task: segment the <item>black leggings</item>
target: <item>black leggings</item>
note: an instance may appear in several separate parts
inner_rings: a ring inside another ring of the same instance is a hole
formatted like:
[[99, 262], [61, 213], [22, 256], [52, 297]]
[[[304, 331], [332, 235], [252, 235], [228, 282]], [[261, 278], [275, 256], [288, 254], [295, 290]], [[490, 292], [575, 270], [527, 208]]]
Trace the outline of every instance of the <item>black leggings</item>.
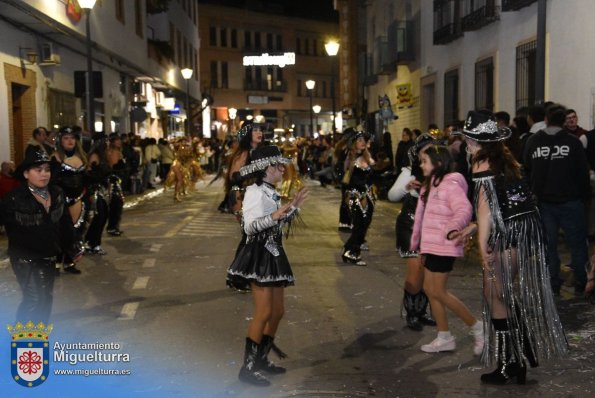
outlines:
[[103, 229], [104, 229], [108, 219], [108, 206], [106, 201], [102, 196], [98, 196], [96, 200], [95, 206], [96, 206], [95, 214], [86, 234], [86, 240], [91, 248], [102, 245], [101, 244]]
[[361, 246], [365, 241], [366, 234], [371, 223], [374, 209], [374, 206], [369, 199], [365, 215], [364, 213], [358, 204], [354, 203], [351, 209], [351, 217], [353, 226], [350, 237], [345, 244], [345, 249], [350, 251], [350, 252], [358, 257], [361, 251]]

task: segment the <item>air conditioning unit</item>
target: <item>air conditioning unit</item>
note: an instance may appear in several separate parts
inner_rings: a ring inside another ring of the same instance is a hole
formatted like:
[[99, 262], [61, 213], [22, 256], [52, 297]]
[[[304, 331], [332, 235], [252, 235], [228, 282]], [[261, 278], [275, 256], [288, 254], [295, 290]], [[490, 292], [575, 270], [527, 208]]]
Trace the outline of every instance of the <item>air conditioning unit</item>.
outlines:
[[60, 64], [60, 56], [54, 51], [53, 44], [48, 42], [49, 43], [43, 43], [41, 47], [41, 55], [39, 65], [42, 66], [51, 66]]

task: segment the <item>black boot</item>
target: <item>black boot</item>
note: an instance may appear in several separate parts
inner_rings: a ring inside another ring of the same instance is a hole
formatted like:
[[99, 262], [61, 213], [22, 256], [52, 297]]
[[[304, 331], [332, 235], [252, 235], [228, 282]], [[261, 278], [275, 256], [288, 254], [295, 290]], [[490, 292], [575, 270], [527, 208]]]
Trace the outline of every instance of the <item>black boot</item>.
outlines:
[[416, 306], [417, 297], [420, 293], [414, 295], [404, 290], [403, 305], [405, 309], [406, 313], [406, 320], [408, 328], [415, 331], [420, 331], [423, 329], [423, 325], [420, 321], [418, 314], [418, 310]]
[[268, 355], [271, 349], [281, 358], [285, 358], [286, 356], [274, 343], [274, 337], [263, 335], [260, 346], [260, 350], [258, 358], [258, 367], [259, 369], [271, 374], [278, 374], [285, 373], [286, 369], [280, 366], [276, 366], [273, 362], [268, 359]]
[[418, 310], [417, 315], [420, 322], [421, 323], [426, 326], [436, 326], [436, 322], [427, 314], [427, 308], [429, 301], [423, 289], [417, 296], [416, 307]]
[[496, 340], [495, 352], [497, 364], [497, 368], [492, 372], [481, 375], [481, 382], [486, 384], [501, 385], [511, 383], [515, 380], [517, 384], [525, 384], [526, 380], [526, 367], [524, 361], [514, 354], [514, 349], [509, 329], [508, 328], [508, 323], [506, 319], [492, 319], [496, 333]]
[[257, 364], [259, 349], [259, 345], [247, 337], [246, 340], [244, 363], [239, 373], [239, 380], [251, 384], [258, 386], [270, 386], [270, 381], [260, 374]]

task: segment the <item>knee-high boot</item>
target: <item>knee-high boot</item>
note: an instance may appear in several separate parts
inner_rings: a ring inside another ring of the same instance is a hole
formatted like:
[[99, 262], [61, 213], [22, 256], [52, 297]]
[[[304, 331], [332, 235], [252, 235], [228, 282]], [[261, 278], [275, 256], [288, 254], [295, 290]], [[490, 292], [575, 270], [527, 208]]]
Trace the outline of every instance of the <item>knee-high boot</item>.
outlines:
[[270, 381], [262, 375], [260, 373], [257, 365], [259, 352], [259, 344], [247, 337], [246, 340], [244, 362], [238, 376], [240, 381], [259, 386], [270, 386]]
[[499, 385], [507, 384], [516, 381], [517, 384], [525, 384], [526, 380], [526, 367], [523, 359], [514, 353], [515, 349], [513, 345], [507, 319], [491, 319], [496, 332], [495, 349], [495, 354], [497, 363], [497, 367], [492, 373], [481, 374], [481, 382], [486, 384]]
[[436, 322], [427, 314], [427, 309], [429, 302], [428, 298], [422, 289], [417, 296], [416, 305], [418, 317], [419, 321], [424, 325], [429, 326], [436, 326]]
[[420, 331], [423, 329], [423, 325], [420, 321], [418, 314], [418, 310], [416, 305], [417, 297], [420, 293], [416, 294], [412, 294], [405, 290], [404, 289], [403, 305], [405, 309], [406, 313], [406, 319], [407, 327], [412, 330], [416, 331]]
[[278, 366], [268, 359], [268, 355], [272, 349], [280, 358], [285, 358], [286, 354], [281, 351], [274, 343], [274, 337], [267, 335], [263, 335], [260, 346], [260, 349], [258, 357], [258, 367], [259, 369], [271, 374], [275, 374], [286, 373], [286, 368]]

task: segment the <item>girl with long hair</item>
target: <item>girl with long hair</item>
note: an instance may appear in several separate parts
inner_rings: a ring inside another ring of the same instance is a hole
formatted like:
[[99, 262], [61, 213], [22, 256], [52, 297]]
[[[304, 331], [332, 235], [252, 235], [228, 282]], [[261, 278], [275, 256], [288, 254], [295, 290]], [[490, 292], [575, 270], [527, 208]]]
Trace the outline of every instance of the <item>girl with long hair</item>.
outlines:
[[[484, 327], [486, 334], [483, 362], [487, 367], [495, 362], [497, 367], [493, 372], [481, 375], [481, 382], [488, 384], [504, 384], [514, 381], [519, 384], [525, 384], [527, 363], [533, 368], [541, 361], [565, 356], [569, 350], [553, 297], [547, 263], [546, 243], [541, 220], [532, 192], [522, 175], [520, 166], [504, 142], [511, 134], [510, 128], [498, 127], [490, 111], [470, 111], [462, 132], [466, 139], [468, 152], [472, 155], [472, 175], [479, 246], [483, 271]], [[454, 234], [457, 239], [466, 239], [474, 230]]]
[[455, 339], [449, 331], [446, 309], [450, 309], [469, 327], [474, 339], [474, 355], [480, 355], [483, 348], [483, 323], [477, 320], [464, 303], [447, 289], [448, 278], [457, 257], [462, 257], [464, 253], [462, 240], [455, 240], [455, 232], [467, 229], [472, 213], [472, 207], [467, 197], [467, 183], [461, 174], [452, 171], [452, 158], [446, 146], [432, 145], [420, 154], [421, 168], [425, 178], [417, 205], [411, 242], [411, 249], [420, 251], [424, 268], [424, 289], [429, 299], [433, 316], [437, 324], [438, 335], [432, 342], [421, 346], [421, 350], [425, 352], [453, 351], [456, 347]]
[[344, 245], [342, 259], [344, 263], [348, 262], [356, 265], [365, 266], [366, 264], [361, 258], [360, 251], [367, 249], [365, 237], [372, 220], [374, 208], [374, 198], [371, 181], [374, 162], [367, 148], [369, 134], [362, 132], [355, 132], [348, 139], [348, 145], [349, 149], [347, 159], [345, 163], [345, 173], [343, 179], [345, 186], [345, 194], [344, 199], [349, 209], [352, 223], [351, 235]]
[[238, 377], [244, 382], [265, 387], [271, 383], [261, 372], [273, 374], [285, 373], [285, 368], [273, 364], [267, 357], [271, 349], [280, 352], [274, 345], [274, 338], [284, 311], [284, 288], [294, 284], [294, 276], [282, 245], [282, 230], [297, 214], [299, 208], [307, 197], [307, 190], [303, 189], [297, 192], [290, 203], [281, 206], [281, 198], [274, 186], [282, 180], [286, 164], [290, 164], [290, 159], [283, 157], [277, 146], [265, 146], [253, 150], [251, 162], [239, 170], [242, 176], [255, 178], [256, 182], [247, 187], [243, 203], [243, 229], [247, 237], [244, 245], [239, 248], [234, 259], [227, 272], [227, 282], [242, 287], [250, 283], [254, 306], [254, 315], [249, 325], [246, 340], [244, 361]]
[[[87, 165], [87, 157], [81, 146], [80, 137], [69, 127], [62, 127], [59, 131], [58, 138], [56, 144], [56, 150], [52, 155], [52, 182], [61, 187], [65, 195], [65, 200], [75, 231], [77, 241], [82, 241], [86, 224], [86, 207], [83, 199], [87, 191], [86, 181]], [[73, 258], [66, 251], [62, 258], [64, 271], [74, 274], [80, 274], [81, 272], [75, 265]]]

